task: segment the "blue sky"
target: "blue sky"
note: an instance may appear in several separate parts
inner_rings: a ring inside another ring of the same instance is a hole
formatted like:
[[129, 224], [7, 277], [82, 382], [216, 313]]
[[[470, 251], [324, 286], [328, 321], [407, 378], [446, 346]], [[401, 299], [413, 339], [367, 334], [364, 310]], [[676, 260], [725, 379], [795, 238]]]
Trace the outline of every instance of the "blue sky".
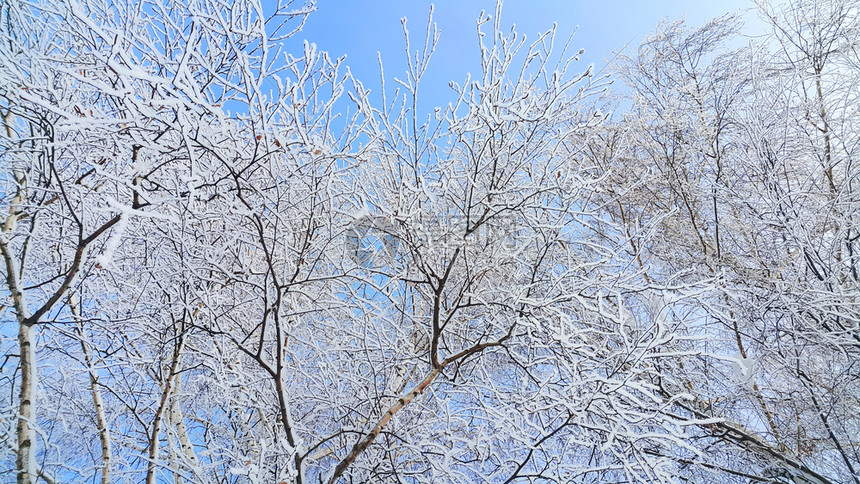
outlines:
[[[432, 104], [447, 104], [449, 96], [445, 96], [449, 80], [463, 81], [467, 73], [477, 72], [478, 54], [475, 20], [483, 9], [492, 14], [495, 3], [491, 0], [438, 0], [434, 2], [422, 0], [318, 0], [317, 8], [296, 40], [308, 40], [334, 56], [347, 55], [346, 63], [363, 83], [375, 92], [379, 87], [377, 52], [381, 52], [388, 82], [395, 76], [402, 77], [405, 67], [404, 39], [400, 19], [407, 18], [414, 49], [422, 44], [430, 5], [435, 4], [434, 20], [441, 32], [441, 37], [427, 76], [424, 91]], [[579, 62], [583, 70], [592, 62], [598, 69], [612, 53], [628, 44], [634, 49], [654, 29], [661, 18], [680, 19], [685, 16], [690, 25], [700, 25], [709, 19], [733, 11], [748, 9], [754, 6], [751, 0], [696, 1], [688, 0], [615, 0], [593, 1], [571, 0], [506, 0], [501, 14], [503, 28], [515, 23], [518, 32], [533, 40], [537, 33], [549, 29], [555, 21], [558, 26], [558, 41], [562, 43], [579, 27], [570, 47], [574, 53], [581, 48], [587, 50]], [[755, 19], [755, 14], [744, 16]]]

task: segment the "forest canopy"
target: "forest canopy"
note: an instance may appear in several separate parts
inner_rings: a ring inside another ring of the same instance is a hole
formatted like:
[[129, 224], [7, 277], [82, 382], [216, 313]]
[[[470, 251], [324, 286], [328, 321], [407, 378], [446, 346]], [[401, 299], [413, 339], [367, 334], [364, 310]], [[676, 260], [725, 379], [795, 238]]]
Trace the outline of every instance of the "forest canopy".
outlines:
[[311, 1], [4, 0], [0, 5], [0, 252], [3, 258], [0, 323], [0, 479], [5, 482], [254, 483], [423, 482], [564, 483], [678, 482], [860, 484], [860, 1], [800, 0], [754, 4], [770, 33], [748, 38], [740, 18], [730, 14], [701, 25], [666, 20], [636, 49], [619, 52], [599, 74], [578, 62], [577, 40], [556, 39], [554, 28], [528, 40], [500, 21], [502, 2], [477, 16], [480, 71], [451, 83], [447, 103], [423, 112], [417, 98], [439, 37], [432, 20], [405, 39], [407, 71], [382, 74], [381, 92], [371, 92], [339, 58], [293, 39], [314, 8]]

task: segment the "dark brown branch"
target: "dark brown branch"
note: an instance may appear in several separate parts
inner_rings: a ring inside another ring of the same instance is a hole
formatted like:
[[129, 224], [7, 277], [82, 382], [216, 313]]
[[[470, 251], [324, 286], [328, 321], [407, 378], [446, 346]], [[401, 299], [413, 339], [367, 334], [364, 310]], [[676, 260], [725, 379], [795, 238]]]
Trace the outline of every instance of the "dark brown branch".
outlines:
[[25, 320], [25, 323], [32, 325], [38, 323], [41, 317], [51, 310], [56, 303], [60, 300], [69, 288], [75, 277], [79, 271], [83, 262], [85, 253], [89, 245], [105, 232], [118, 223], [121, 217], [120, 215], [116, 215], [97, 229], [90, 235], [80, 241], [76, 250], [75, 257], [60, 286], [54, 293], [41, 307]]

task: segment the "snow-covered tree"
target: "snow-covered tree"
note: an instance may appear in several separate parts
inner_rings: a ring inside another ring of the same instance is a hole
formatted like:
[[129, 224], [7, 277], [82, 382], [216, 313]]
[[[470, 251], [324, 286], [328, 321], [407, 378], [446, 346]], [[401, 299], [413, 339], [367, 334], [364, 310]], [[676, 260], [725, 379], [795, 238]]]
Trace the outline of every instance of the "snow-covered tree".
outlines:
[[373, 93], [330, 55], [289, 40], [313, 9], [312, 3], [195, 0], [181, 3], [81, 0], [9, 0], [0, 4], [0, 70], [2, 249], [6, 299], [0, 307], [1, 468], [20, 482], [520, 482], [850, 482], [858, 467], [857, 430], [858, 275], [860, 204], [857, 194], [857, 3], [846, 1], [760, 7], [775, 28], [773, 36], [732, 51], [723, 46], [742, 29], [730, 16], [693, 29], [667, 22], [633, 55], [619, 56], [615, 73], [630, 86], [602, 99], [610, 84], [576, 61], [580, 52], [558, 52], [554, 29], [528, 40], [501, 24], [501, 2], [478, 18], [480, 72], [451, 85], [451, 103], [422, 113], [425, 75], [439, 36], [431, 19], [418, 37], [404, 26], [407, 70]]
[[[618, 182], [611, 193], [620, 195], [611, 210], [613, 218], [641, 228], [659, 218], [659, 236], [630, 246], [653, 281], [684, 272], [694, 280], [715, 277], [714, 291], [692, 311], [701, 317], [700, 330], [707, 338], [700, 348], [719, 357], [686, 369], [700, 408], [691, 411], [722, 417], [723, 423], [712, 427], [715, 444], [741, 449], [732, 466], [762, 466], [758, 475], [771, 478], [790, 475], [798, 482], [849, 482], [857, 479], [856, 407], [857, 310], [858, 279], [852, 254], [856, 254], [856, 161], [858, 144], [856, 98], [858, 75], [854, 36], [860, 10], [856, 2], [802, 2], [778, 8], [760, 5], [773, 28], [774, 35], [730, 52], [718, 42], [732, 39], [741, 26], [730, 16], [690, 30], [681, 23], [667, 23], [631, 57], [622, 58], [616, 68], [632, 90], [633, 110], [603, 135], [612, 149], [592, 148], [592, 154]], [[627, 172], [611, 169], [623, 163]]]

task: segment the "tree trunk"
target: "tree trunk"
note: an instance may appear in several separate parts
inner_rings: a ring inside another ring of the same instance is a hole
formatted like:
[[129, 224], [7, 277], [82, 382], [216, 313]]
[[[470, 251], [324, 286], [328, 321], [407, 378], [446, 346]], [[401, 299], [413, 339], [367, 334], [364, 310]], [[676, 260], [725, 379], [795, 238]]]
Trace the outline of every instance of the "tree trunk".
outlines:
[[70, 295], [69, 302], [72, 313], [79, 323], [78, 330], [80, 337], [80, 342], [84, 356], [89, 376], [91, 395], [95, 409], [102, 454], [102, 472], [101, 483], [106, 484], [110, 483], [111, 444], [108, 424], [104, 409], [103, 401], [99, 387], [99, 378], [95, 368], [88, 344], [85, 337], [84, 328], [81, 322], [80, 310]]
[[147, 468], [146, 484], [156, 484], [156, 470], [159, 457], [159, 436], [166, 414], [169, 410], [168, 404], [168, 400], [171, 394], [173, 380], [179, 369], [180, 360], [180, 356], [184, 346], [184, 336], [180, 336], [179, 340], [176, 346], [169, 371], [165, 379], [159, 406], [154, 417], [153, 425], [149, 443], [149, 460]]
[[31, 484], [36, 476], [35, 467], [35, 449], [34, 445], [35, 435], [32, 424], [35, 417], [33, 409], [34, 389], [36, 385], [36, 370], [34, 350], [34, 328], [32, 324], [21, 322], [19, 326], [18, 338], [20, 353], [21, 385], [20, 384], [18, 418], [16, 430], [18, 445], [16, 464], [17, 470], [17, 484]]
[[[27, 180], [24, 171], [15, 170], [14, 176], [18, 186], [18, 191], [10, 204], [9, 212], [0, 235], [0, 248], [5, 262], [7, 277], [7, 284], [19, 324], [18, 339], [20, 358], [21, 381], [19, 395], [19, 405], [16, 429], [17, 443], [16, 474], [18, 484], [31, 484], [37, 476], [35, 469], [35, 449], [34, 445], [35, 435], [33, 424], [35, 419], [34, 404], [34, 390], [37, 384], [37, 376], [35, 359], [34, 322], [30, 317], [20, 282], [20, 267], [9, 245], [9, 236], [14, 230], [21, 212], [20, 205], [26, 200]], [[10, 120], [5, 118], [7, 135], [11, 137]]]

